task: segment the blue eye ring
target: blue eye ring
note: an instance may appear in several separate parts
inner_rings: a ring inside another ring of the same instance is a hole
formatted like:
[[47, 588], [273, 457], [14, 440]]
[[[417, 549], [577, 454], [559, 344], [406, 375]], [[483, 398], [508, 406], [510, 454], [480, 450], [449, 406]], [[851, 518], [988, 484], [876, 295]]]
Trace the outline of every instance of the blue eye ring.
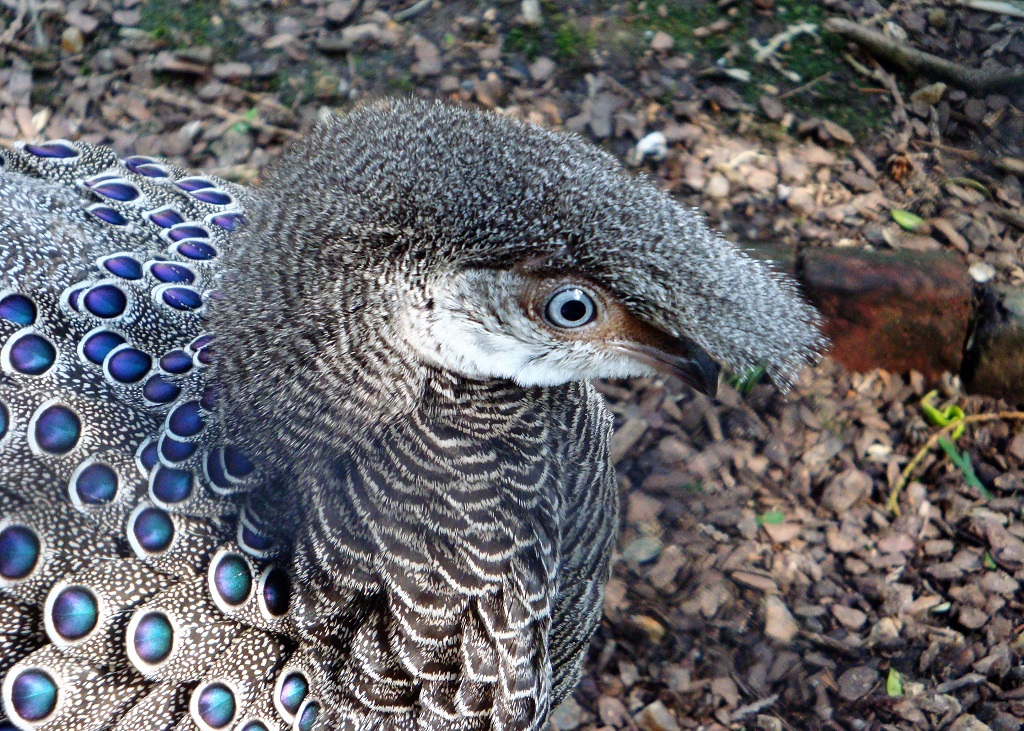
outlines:
[[598, 311], [597, 299], [591, 293], [581, 286], [573, 284], [561, 287], [556, 290], [548, 297], [543, 310], [545, 319], [548, 324], [558, 329], [571, 330], [578, 329], [592, 323], [597, 319]]

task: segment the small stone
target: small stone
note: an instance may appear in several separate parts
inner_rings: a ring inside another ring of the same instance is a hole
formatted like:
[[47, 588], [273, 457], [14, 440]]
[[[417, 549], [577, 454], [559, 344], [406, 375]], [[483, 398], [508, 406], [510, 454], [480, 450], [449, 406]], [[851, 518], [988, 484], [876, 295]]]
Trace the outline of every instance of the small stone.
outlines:
[[651, 49], [658, 53], [665, 53], [671, 50], [674, 45], [674, 40], [672, 36], [663, 31], [657, 31], [651, 39], [650, 45]]
[[930, 26], [939, 29], [943, 29], [946, 27], [948, 18], [945, 9], [936, 7], [928, 10], [927, 19]]
[[92, 34], [99, 26], [99, 20], [93, 16], [84, 13], [78, 10], [71, 10], [65, 14], [64, 19], [69, 25], [78, 29], [84, 34]]
[[766, 608], [765, 613], [766, 620], [765, 625], [765, 634], [777, 641], [784, 644], [788, 644], [799, 634], [799, 626], [782, 599], [773, 595], [767, 597], [765, 604]]
[[778, 98], [773, 96], [763, 95], [759, 97], [758, 103], [765, 116], [772, 121], [780, 121], [785, 114], [785, 108]]
[[973, 715], [969, 714], [963, 714], [956, 719], [950, 727], [950, 731], [991, 731], [991, 727], [978, 719]]
[[542, 8], [539, 0], [522, 0], [520, 8], [520, 13], [523, 25], [533, 28], [541, 27], [543, 21]]
[[839, 694], [844, 700], [851, 702], [861, 699], [869, 693], [871, 689], [879, 679], [879, 671], [867, 666], [857, 666], [846, 671], [839, 677], [837, 682]]
[[728, 179], [720, 173], [714, 173], [709, 178], [705, 186], [704, 191], [708, 197], [717, 200], [721, 200], [727, 198], [730, 191], [730, 187]]
[[655, 701], [641, 710], [636, 716], [634, 720], [641, 731], [680, 731], [680, 727], [674, 715], [661, 701]]
[[866, 622], [867, 618], [866, 613], [858, 609], [837, 604], [831, 607], [831, 611], [833, 615], [841, 625], [847, 629], [854, 631], [861, 629]]
[[844, 513], [860, 500], [869, 495], [873, 484], [871, 477], [865, 472], [851, 468], [836, 476], [826, 487], [821, 498], [822, 505], [840, 515]]
[[939, 103], [947, 90], [947, 85], [942, 82], [937, 82], [927, 85], [916, 90], [910, 96], [911, 103], [922, 103], [933, 106]]
[[70, 26], [63, 31], [61, 38], [61, 48], [65, 51], [72, 54], [78, 54], [83, 50], [84, 44], [84, 37], [82, 32], [78, 27]]
[[668, 153], [667, 140], [663, 132], [658, 131], [650, 133], [639, 140], [637, 144], [628, 157], [628, 162], [635, 166], [640, 165], [647, 158], [657, 161], [664, 160]]
[[661, 642], [664, 638], [667, 632], [666, 627], [656, 619], [647, 615], [638, 615], [633, 620], [633, 624], [647, 635], [651, 642], [656, 644]]
[[969, 242], [961, 235], [952, 222], [947, 219], [941, 218], [937, 218], [930, 221], [933, 230], [938, 234], [957, 250], [964, 254], [969, 253], [970, 249]]
[[657, 559], [662, 549], [662, 544], [658, 539], [644, 536], [636, 539], [632, 541], [623, 549], [622, 556], [625, 561], [635, 564], [641, 564], [648, 563]]
[[810, 190], [805, 187], [798, 187], [791, 190], [785, 200], [786, 205], [795, 212], [803, 215], [807, 215], [815, 210], [817, 206], [816, 200]]
[[583, 719], [583, 710], [575, 699], [570, 695], [561, 703], [552, 710], [549, 721], [552, 726], [559, 731], [572, 731], [582, 725]]
[[538, 57], [529, 67], [530, 78], [537, 84], [543, 83], [549, 79], [553, 74], [557, 67], [556, 63], [552, 59], [545, 57]]
[[778, 177], [774, 172], [760, 168], [754, 168], [748, 175], [746, 179], [746, 183], [751, 190], [757, 192], [766, 192], [775, 188], [778, 183]]
[[968, 272], [974, 282], [978, 284], [983, 284], [993, 279], [996, 275], [996, 270], [991, 264], [983, 261], [974, 263], [970, 266]]
[[142, 17], [141, 10], [137, 9], [131, 9], [129, 10], [117, 10], [112, 13], [112, 20], [117, 25], [125, 27], [137, 27], [141, 22]]
[[414, 50], [416, 60], [410, 67], [411, 72], [416, 75], [422, 77], [440, 76], [442, 69], [442, 63], [439, 50], [437, 46], [425, 38], [420, 37], [415, 41]]
[[222, 80], [238, 80], [247, 79], [252, 76], [252, 68], [250, 64], [242, 62], [228, 62], [214, 65], [212, 70], [215, 77]]
[[329, 3], [324, 11], [324, 16], [329, 22], [341, 25], [348, 21], [352, 16], [358, 7], [361, 0], [334, 0], [334, 2]]

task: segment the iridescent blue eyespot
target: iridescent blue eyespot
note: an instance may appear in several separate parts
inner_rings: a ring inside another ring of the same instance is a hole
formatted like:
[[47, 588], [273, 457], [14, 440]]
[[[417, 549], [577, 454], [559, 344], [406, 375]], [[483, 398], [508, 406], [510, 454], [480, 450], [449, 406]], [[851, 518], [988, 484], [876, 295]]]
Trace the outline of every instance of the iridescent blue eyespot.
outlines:
[[42, 336], [34, 333], [23, 334], [12, 342], [9, 353], [11, 367], [17, 372], [27, 375], [37, 376], [46, 373], [56, 362], [57, 351], [51, 342]]
[[198, 350], [212, 343], [215, 339], [213, 334], [207, 333], [195, 338], [187, 347], [194, 351]]
[[120, 288], [111, 284], [94, 286], [84, 294], [84, 307], [95, 316], [108, 319], [121, 315], [127, 307], [127, 296]]
[[160, 437], [159, 448], [160, 452], [166, 461], [173, 463], [181, 462], [192, 456], [198, 448], [198, 444], [191, 442], [182, 442], [174, 439], [165, 434]]
[[200, 201], [213, 205], [228, 205], [234, 202], [230, 194], [211, 188], [198, 190], [191, 192], [190, 195]]
[[104, 222], [112, 225], [121, 226], [127, 225], [128, 221], [124, 215], [116, 209], [102, 204], [93, 204], [87, 208], [87, 212]]
[[81, 422], [78, 416], [69, 408], [61, 405], [51, 405], [41, 412], [36, 420], [34, 434], [36, 442], [40, 449], [46, 452], [59, 455], [69, 453], [76, 445], [81, 435]]
[[62, 140], [55, 140], [36, 145], [30, 144], [26, 144], [23, 149], [36, 157], [52, 159], [69, 159], [77, 157], [79, 154], [78, 150], [69, 142]]
[[190, 311], [199, 308], [202, 304], [202, 299], [200, 294], [196, 290], [186, 287], [175, 286], [169, 287], [162, 292], [161, 297], [164, 303], [176, 309], [184, 311]]
[[146, 382], [143, 388], [143, 394], [146, 399], [154, 403], [161, 404], [170, 403], [177, 399], [181, 392], [180, 387], [167, 381], [161, 374], [153, 374]]
[[287, 613], [290, 604], [291, 584], [289, 574], [281, 568], [273, 567], [267, 571], [262, 583], [262, 597], [268, 612], [274, 616], [283, 616]]
[[122, 163], [130, 170], [134, 171], [134, 168], [142, 165], [155, 164], [159, 163], [156, 159], [142, 155], [133, 155], [126, 158], [122, 159]]
[[302, 709], [297, 720], [296, 725], [297, 731], [313, 731], [320, 713], [320, 705], [315, 701], [309, 701]]
[[205, 457], [205, 472], [207, 477], [214, 487], [224, 489], [232, 488], [232, 482], [228, 478], [223, 463], [220, 449], [208, 452]]
[[86, 286], [80, 286], [67, 290], [67, 303], [75, 312], [80, 312], [80, 302], [82, 294], [86, 291]]
[[193, 487], [193, 478], [191, 472], [168, 467], [164, 465], [156, 465], [151, 477], [151, 490], [154, 498], [165, 504], [172, 504], [184, 501], [191, 495]]
[[13, 581], [23, 579], [32, 573], [40, 557], [41, 543], [35, 532], [27, 526], [11, 525], [0, 531], [0, 577], [6, 580]]
[[84, 638], [96, 627], [99, 617], [99, 606], [95, 595], [85, 587], [73, 586], [62, 589], [53, 602], [51, 615], [54, 628], [58, 635], [67, 641], [75, 641]]
[[143, 446], [139, 451], [137, 457], [144, 473], [149, 474], [157, 464], [159, 459], [157, 443], [151, 439], [147, 439]]
[[184, 224], [175, 226], [167, 232], [170, 240], [176, 242], [186, 239], [195, 238], [206, 239], [210, 237], [210, 233], [205, 227], [194, 224]]
[[137, 623], [132, 641], [135, 652], [142, 661], [151, 665], [159, 664], [170, 656], [173, 645], [173, 626], [164, 613], [154, 611], [144, 615]]
[[5, 319], [16, 324], [25, 326], [30, 325], [36, 320], [37, 312], [35, 305], [32, 300], [25, 296], [20, 294], [10, 294], [0, 299], [0, 318]]
[[168, 373], [175, 374], [181, 374], [186, 372], [193, 367], [193, 362], [191, 356], [182, 350], [177, 350], [169, 352], [162, 357], [160, 361], [161, 368]]
[[118, 179], [118, 175], [114, 173], [103, 173], [90, 177], [83, 181], [84, 185], [91, 189], [100, 184]]
[[244, 478], [253, 472], [254, 466], [249, 460], [243, 452], [233, 445], [230, 445], [224, 448], [224, 460], [225, 466], [229, 475], [237, 479]]
[[74, 479], [71, 488], [81, 503], [89, 505], [95, 505], [107, 503], [114, 499], [117, 493], [118, 479], [114, 470], [105, 464], [93, 463], [81, 471]]
[[309, 686], [308, 682], [303, 674], [296, 672], [292, 672], [286, 677], [281, 685], [279, 699], [282, 706], [289, 714], [294, 715], [298, 710], [309, 691]]
[[117, 334], [109, 331], [97, 331], [87, 337], [83, 343], [82, 348], [83, 353], [88, 360], [98, 365], [101, 365], [109, 353], [117, 347], [125, 343], [124, 338]]
[[177, 187], [187, 192], [190, 192], [203, 189], [214, 188], [214, 183], [213, 182], [201, 177], [187, 177], [179, 180], [175, 183]]
[[195, 278], [195, 274], [184, 265], [166, 262], [157, 262], [150, 265], [149, 269], [153, 276], [159, 281], [165, 283], [173, 283], [190, 284], [194, 282]]
[[152, 368], [152, 358], [147, 354], [139, 350], [125, 347], [113, 353], [107, 362], [107, 368], [111, 376], [120, 383], [134, 383], [140, 380]]
[[201, 365], [206, 366], [213, 364], [214, 352], [215, 352], [212, 345], [200, 349], [196, 355], [196, 359]]
[[258, 720], [251, 720], [244, 725], [239, 731], [269, 731], [266, 725], [262, 722]]
[[171, 411], [168, 417], [168, 427], [174, 435], [185, 438], [194, 436], [200, 433], [204, 427], [204, 423], [200, 406], [197, 401], [190, 401], [177, 406]]
[[212, 728], [219, 729], [226, 727], [231, 723], [235, 716], [236, 710], [236, 703], [233, 692], [223, 683], [215, 682], [208, 685], [200, 691], [196, 704], [196, 710], [202, 721]]
[[20, 672], [15, 678], [11, 687], [11, 704], [15, 713], [20, 719], [32, 723], [40, 722], [52, 714], [56, 708], [58, 696], [58, 686], [49, 673], [43, 670], [34, 668]]
[[238, 606], [245, 603], [248, 599], [252, 590], [253, 581], [249, 566], [243, 557], [237, 554], [228, 553], [220, 556], [212, 568], [212, 584], [219, 597], [230, 606]]
[[148, 214], [148, 218], [154, 223], [162, 228], [170, 228], [184, 222], [184, 217], [177, 211], [171, 208], [163, 208], [154, 211]]
[[217, 256], [217, 251], [213, 246], [198, 239], [190, 239], [179, 242], [175, 245], [174, 250], [181, 255], [187, 258], [198, 261], [204, 261], [212, 259]]
[[4, 404], [0, 401], [0, 441], [6, 436], [10, 423], [9, 414]]
[[142, 278], [143, 273], [142, 264], [133, 257], [125, 255], [119, 255], [107, 258], [103, 262], [103, 267], [116, 276], [130, 280], [137, 280]]
[[151, 158], [140, 156], [133, 156], [123, 161], [126, 167], [137, 174], [153, 178], [164, 178], [169, 177], [169, 173], [167, 169], [157, 161]]
[[228, 231], [233, 231], [243, 226], [246, 222], [244, 215], [239, 213], [225, 213], [213, 216], [208, 219], [210, 222]]
[[[246, 551], [259, 556], [271, 550], [275, 544], [273, 537], [258, 531], [251, 527], [248, 523], [240, 521], [238, 535], [240, 544]], [[264, 602], [267, 598], [264, 594]]]
[[132, 526], [132, 533], [136, 541], [146, 552], [154, 554], [163, 552], [170, 546], [173, 540], [175, 531], [173, 522], [168, 514], [164, 510], [154, 507], [146, 507], [135, 516]]
[[111, 199], [123, 202], [128, 202], [133, 201], [140, 197], [141, 193], [134, 185], [125, 181], [116, 179], [113, 180], [101, 182], [92, 186], [92, 190], [98, 194]]

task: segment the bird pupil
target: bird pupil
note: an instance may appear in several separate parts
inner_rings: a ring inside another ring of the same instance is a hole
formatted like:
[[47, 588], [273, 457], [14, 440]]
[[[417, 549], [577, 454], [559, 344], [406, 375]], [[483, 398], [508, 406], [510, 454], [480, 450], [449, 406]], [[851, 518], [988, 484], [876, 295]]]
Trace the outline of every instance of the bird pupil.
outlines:
[[561, 316], [568, 322], [573, 322], [581, 320], [586, 317], [588, 308], [585, 303], [579, 300], [569, 300], [562, 305], [560, 311]]

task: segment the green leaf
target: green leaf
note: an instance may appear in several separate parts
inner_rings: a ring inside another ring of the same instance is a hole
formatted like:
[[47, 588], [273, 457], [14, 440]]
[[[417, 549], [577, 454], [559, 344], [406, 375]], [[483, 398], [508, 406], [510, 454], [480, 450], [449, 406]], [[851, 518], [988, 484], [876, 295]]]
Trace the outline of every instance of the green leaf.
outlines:
[[734, 388], [742, 395], [747, 396], [753, 388], [766, 375], [766, 370], [764, 366], [759, 365], [739, 373], [733, 374], [728, 380], [729, 384]]
[[991, 500], [993, 496], [981, 482], [973, 469], [969, 454], [965, 452], [960, 453], [952, 443], [944, 437], [940, 437], [938, 441], [939, 445], [962, 474], [966, 483], [980, 493], [985, 500]]
[[901, 209], [891, 209], [891, 215], [894, 221], [903, 229], [912, 232], [916, 231], [922, 227], [925, 223], [924, 219], [908, 211]]
[[247, 133], [251, 128], [251, 123], [258, 117], [258, 112], [256, 108], [252, 108], [244, 114], [243, 118], [230, 127], [231, 130], [241, 133]]
[[890, 668], [886, 680], [886, 692], [889, 697], [902, 697], [904, 694], [902, 679], [901, 674], [894, 668]]
[[994, 571], [998, 568], [996, 563], [990, 553], [986, 550], [983, 554], [983, 564], [986, 569]]
[[971, 188], [980, 192], [988, 198], [993, 199], [992, 193], [985, 185], [978, 181], [971, 178], [963, 177], [950, 177], [943, 180], [943, 184], [950, 183], [964, 187]]
[[[938, 395], [938, 390], [931, 390], [920, 401], [920, 406], [927, 421], [934, 426], [945, 427], [954, 422], [961, 420], [966, 416], [960, 406], [952, 405], [941, 410], [935, 407], [933, 402]], [[954, 429], [951, 435], [954, 441], [962, 435], [965, 427], [961, 424]]]
[[775, 509], [758, 515], [756, 519], [758, 525], [777, 525], [783, 523], [785, 520], [785, 513], [779, 510]]

